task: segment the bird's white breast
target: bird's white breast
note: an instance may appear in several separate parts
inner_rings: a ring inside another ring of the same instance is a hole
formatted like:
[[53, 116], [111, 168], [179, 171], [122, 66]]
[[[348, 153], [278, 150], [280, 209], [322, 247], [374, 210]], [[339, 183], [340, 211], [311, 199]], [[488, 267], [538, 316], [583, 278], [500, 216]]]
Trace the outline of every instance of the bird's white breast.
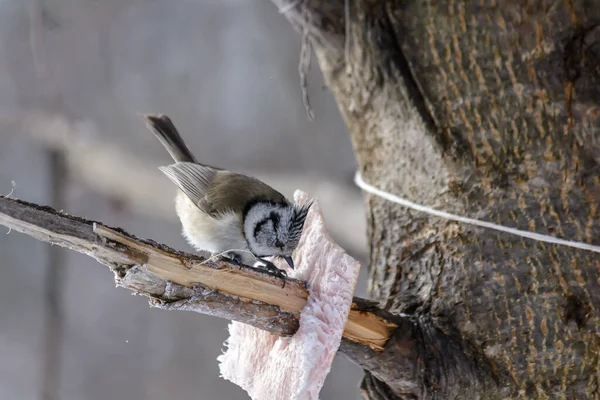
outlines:
[[223, 214], [218, 218], [214, 218], [204, 213], [183, 193], [179, 192], [175, 200], [177, 213], [181, 221], [184, 235], [188, 242], [198, 250], [208, 251], [212, 253], [220, 253], [228, 250], [241, 249], [247, 249], [247, 243], [243, 234], [242, 225], [242, 216], [233, 212]]

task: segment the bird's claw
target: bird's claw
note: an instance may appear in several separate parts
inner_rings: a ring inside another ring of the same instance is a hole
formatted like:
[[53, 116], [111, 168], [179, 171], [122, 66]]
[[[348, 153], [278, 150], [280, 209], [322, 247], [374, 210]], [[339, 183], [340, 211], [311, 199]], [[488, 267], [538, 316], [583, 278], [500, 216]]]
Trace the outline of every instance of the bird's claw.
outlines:
[[[257, 260], [269, 273], [277, 278], [281, 279], [283, 283], [282, 288], [286, 288], [285, 287], [287, 276], [287, 272], [277, 267], [271, 262], [267, 260], [261, 258], [257, 258]], [[221, 254], [216, 257], [220, 261], [229, 263], [237, 266], [241, 269], [244, 267], [250, 267], [250, 266], [243, 264], [241, 256], [238, 253], [232, 252]]]
[[277, 267], [271, 262], [267, 260], [258, 258], [258, 262], [259, 260], [264, 266], [267, 270], [269, 272], [277, 278], [281, 279], [283, 283], [282, 288], [285, 288], [287, 276], [287, 272]]
[[229, 253], [221, 254], [217, 257], [219, 261], [227, 262], [231, 264], [233, 264], [239, 267], [240, 269], [244, 267], [245, 265], [243, 264], [241, 256], [237, 253], [233, 252], [227, 252]]

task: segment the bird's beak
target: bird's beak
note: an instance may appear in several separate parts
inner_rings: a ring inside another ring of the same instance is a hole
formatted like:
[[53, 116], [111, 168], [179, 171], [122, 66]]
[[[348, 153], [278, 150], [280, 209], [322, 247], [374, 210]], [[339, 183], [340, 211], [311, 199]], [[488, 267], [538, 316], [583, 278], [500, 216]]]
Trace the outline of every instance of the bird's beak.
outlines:
[[294, 269], [294, 265], [293, 260], [291, 256], [285, 256], [283, 257], [290, 267], [292, 269]]

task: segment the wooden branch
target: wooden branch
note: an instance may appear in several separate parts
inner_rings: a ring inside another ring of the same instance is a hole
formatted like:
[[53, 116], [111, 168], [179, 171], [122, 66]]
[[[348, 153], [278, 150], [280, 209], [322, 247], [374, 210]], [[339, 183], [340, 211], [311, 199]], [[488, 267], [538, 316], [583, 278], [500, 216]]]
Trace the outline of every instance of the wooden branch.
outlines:
[[[152, 241], [135, 237], [118, 228], [111, 228], [96, 222], [60, 213], [50, 208], [0, 196], [0, 224], [40, 240], [56, 244], [89, 255], [108, 267], [114, 272], [117, 285], [149, 297], [151, 306], [166, 309], [189, 310], [242, 322], [281, 336], [292, 336], [298, 328], [298, 317], [308, 298], [306, 283], [290, 278], [283, 289], [280, 280], [258, 269], [250, 267], [240, 268], [222, 261], [183, 253]], [[373, 306], [360, 299], [355, 299], [343, 336], [367, 349], [382, 350], [397, 324], [367, 309]]]

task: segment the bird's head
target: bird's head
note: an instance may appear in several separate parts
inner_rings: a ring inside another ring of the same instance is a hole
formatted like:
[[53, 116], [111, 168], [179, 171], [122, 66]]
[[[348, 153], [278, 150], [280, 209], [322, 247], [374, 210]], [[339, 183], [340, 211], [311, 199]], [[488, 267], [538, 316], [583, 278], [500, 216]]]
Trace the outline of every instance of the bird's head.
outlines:
[[286, 203], [278, 203], [266, 201], [257, 201], [247, 207], [244, 219], [244, 233], [251, 252], [259, 257], [277, 256], [285, 259], [292, 269], [294, 268], [291, 256], [299, 242], [307, 215], [312, 203], [301, 205]]

